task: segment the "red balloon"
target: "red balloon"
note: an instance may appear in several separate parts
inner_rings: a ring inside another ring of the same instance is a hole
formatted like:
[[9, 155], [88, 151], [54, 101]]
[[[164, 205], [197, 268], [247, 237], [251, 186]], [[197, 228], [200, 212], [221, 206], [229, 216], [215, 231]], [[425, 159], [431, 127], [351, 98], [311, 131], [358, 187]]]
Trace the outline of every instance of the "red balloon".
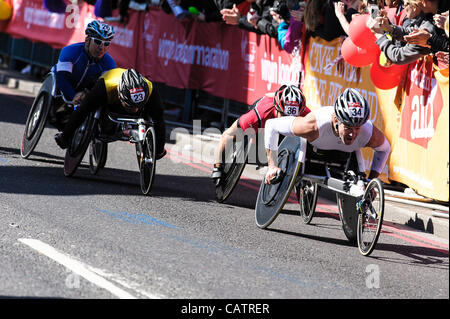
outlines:
[[407, 70], [408, 65], [393, 65], [389, 67], [384, 67], [379, 64], [377, 58], [377, 62], [372, 64], [370, 72], [370, 76], [373, 83], [376, 87], [380, 89], [387, 90], [391, 89], [399, 85], [403, 74]]
[[376, 43], [376, 38], [372, 31], [368, 28], [366, 24], [370, 14], [361, 14], [363, 15], [358, 15], [352, 18], [352, 20], [349, 25], [349, 36], [352, 40], [355, 45], [361, 48], [367, 49], [370, 51], [374, 46], [379, 47]]
[[370, 51], [366, 49], [361, 48], [355, 45], [352, 41], [350, 37], [347, 37], [344, 41], [341, 47], [341, 53], [345, 61], [349, 64], [356, 67], [361, 67], [366, 66], [374, 62], [377, 57], [379, 52], [374, 50]]

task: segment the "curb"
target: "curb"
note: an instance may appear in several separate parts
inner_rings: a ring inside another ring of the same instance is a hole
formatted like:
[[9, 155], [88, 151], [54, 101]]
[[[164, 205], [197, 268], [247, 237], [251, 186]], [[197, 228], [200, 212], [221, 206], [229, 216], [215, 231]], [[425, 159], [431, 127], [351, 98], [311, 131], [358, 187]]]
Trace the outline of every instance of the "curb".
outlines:
[[[448, 240], [449, 238], [449, 230], [448, 207], [441, 205], [424, 203], [419, 201], [404, 199], [408, 196], [401, 192], [385, 191], [385, 213], [384, 220], [390, 222], [407, 226], [436, 236]], [[214, 156], [217, 144], [221, 135], [214, 134], [210, 135], [206, 134], [200, 135], [194, 135], [183, 130], [173, 129], [170, 135], [170, 140], [175, 141], [174, 147], [172, 149], [189, 157], [193, 157], [211, 165], [214, 163]], [[248, 165], [245, 169], [243, 175], [256, 180], [261, 180], [265, 170], [261, 169], [257, 172], [254, 165]], [[404, 197], [400, 200], [399, 201], [399, 197]]]
[[0, 84], [2, 84], [11, 89], [15, 89], [36, 95], [38, 93], [42, 83], [40, 82], [24, 79], [17, 78], [17, 76], [8, 74], [8, 71], [2, 70], [0, 70]]

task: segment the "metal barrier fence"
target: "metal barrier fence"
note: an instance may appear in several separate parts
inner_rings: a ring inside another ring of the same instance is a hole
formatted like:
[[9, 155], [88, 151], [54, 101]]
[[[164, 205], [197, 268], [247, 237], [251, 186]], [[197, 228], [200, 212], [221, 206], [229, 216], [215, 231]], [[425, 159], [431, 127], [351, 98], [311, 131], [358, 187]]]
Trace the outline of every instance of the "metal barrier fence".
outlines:
[[[215, 126], [220, 129], [224, 129], [230, 126], [236, 118], [248, 111], [248, 105], [235, 101], [214, 96], [200, 90], [181, 89], [167, 86], [163, 83], [154, 83], [160, 93], [163, 100], [167, 107], [166, 114], [167, 123], [176, 126], [184, 126], [191, 129], [193, 119], [201, 119], [203, 127]], [[33, 42], [25, 38], [19, 39], [12, 37], [8, 34], [0, 32], [0, 54], [9, 57], [9, 69], [15, 69], [17, 61], [22, 61], [31, 65], [50, 69], [57, 62], [61, 49], [55, 49], [45, 43], [39, 42]]]

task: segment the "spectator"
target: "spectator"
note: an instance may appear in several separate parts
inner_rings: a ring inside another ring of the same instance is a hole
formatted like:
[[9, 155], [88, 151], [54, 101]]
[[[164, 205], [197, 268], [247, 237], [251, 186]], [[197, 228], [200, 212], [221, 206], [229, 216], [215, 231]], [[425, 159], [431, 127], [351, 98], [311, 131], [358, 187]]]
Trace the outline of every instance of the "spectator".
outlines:
[[[449, 46], [448, 39], [444, 34], [444, 30], [438, 27], [433, 30], [436, 31], [432, 33], [422, 29], [413, 30], [409, 35], [405, 36], [405, 40], [409, 43], [418, 45], [430, 48], [433, 54], [439, 51], [448, 51]], [[422, 0], [423, 10], [428, 21], [436, 23], [435, 22], [437, 18], [440, 22], [440, 14], [437, 14], [439, 5], [439, 0]], [[444, 14], [442, 19], [445, 19], [445, 15], [449, 16], [448, 15], [448, 11]]]
[[351, 21], [354, 14], [362, 13], [363, 2], [359, 0], [342, 0], [344, 1], [334, 2], [335, 15], [338, 19], [340, 23], [342, 28], [347, 35], [349, 35], [349, 26]]
[[303, 34], [303, 29], [304, 25], [303, 20], [305, 8], [306, 5], [304, 1], [294, 0], [288, 1], [287, 0], [287, 4], [289, 9], [290, 18], [289, 22], [289, 26], [284, 37], [282, 46], [285, 51], [292, 54], [296, 48], [300, 50], [301, 42], [301, 38]]
[[404, 9], [402, 0], [385, 0], [386, 4], [384, 8], [384, 11], [387, 17], [392, 24], [397, 25], [402, 25], [404, 21], [407, 17], [406, 16], [406, 12]]
[[[423, 11], [423, 7], [422, 0], [405, 0], [404, 6], [408, 19], [400, 26], [391, 25], [386, 17], [381, 16], [374, 19], [369, 19], [368, 25], [377, 38], [377, 43], [381, 50], [392, 63], [397, 64], [409, 64], [424, 56], [429, 54], [431, 49], [408, 43], [404, 44], [400, 47], [396, 46], [394, 40], [401, 40], [404, 36], [409, 34], [415, 29], [426, 29], [431, 35], [434, 31], [434, 27], [432, 23], [425, 19], [425, 14]], [[392, 39], [383, 34], [386, 30], [392, 37]]]
[[[241, 7], [245, 10], [240, 10], [238, 5], [235, 3], [231, 9], [226, 8], [221, 10], [222, 18], [227, 24], [236, 25], [244, 29], [261, 34], [265, 34], [275, 38], [277, 37], [277, 30], [278, 24], [272, 17], [270, 13], [270, 8], [274, 6], [275, 0], [244, 0], [251, 4], [247, 13], [244, 6]], [[243, 2], [238, 4], [240, 5], [243, 3]]]
[[325, 40], [330, 41], [341, 36], [346, 35], [335, 13], [334, 4], [338, 0], [308, 0], [306, 4], [304, 20], [308, 34], [313, 37], [319, 36]]

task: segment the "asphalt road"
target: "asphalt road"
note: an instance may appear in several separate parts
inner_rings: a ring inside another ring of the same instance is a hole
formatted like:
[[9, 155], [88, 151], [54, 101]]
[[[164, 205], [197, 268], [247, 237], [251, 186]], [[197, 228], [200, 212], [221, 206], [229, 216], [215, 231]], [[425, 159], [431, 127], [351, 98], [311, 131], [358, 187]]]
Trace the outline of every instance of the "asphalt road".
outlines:
[[86, 159], [71, 179], [63, 176], [63, 151], [58, 148], [53, 139], [55, 128], [47, 127], [34, 153], [27, 160], [21, 159], [19, 149], [25, 121], [33, 96], [0, 86], [0, 297], [89, 298], [162, 298], [277, 299], [380, 298], [384, 299], [449, 298], [449, 259], [448, 246], [442, 245], [438, 239], [399, 225], [387, 223], [376, 248], [370, 257], [361, 256], [356, 246], [349, 244], [342, 230], [335, 206], [320, 198], [317, 213], [310, 225], [302, 225], [295, 203], [289, 203], [269, 229], [262, 230], [255, 226], [254, 207], [258, 185], [250, 181], [241, 182], [225, 204], [215, 203], [213, 186], [209, 178], [210, 167], [204, 163], [192, 163], [172, 149], [174, 145], [168, 140], [169, 155], [157, 163], [157, 175], [150, 196], [140, 195], [138, 170], [133, 145], [123, 142], [109, 143], [108, 160], [104, 169], [94, 176], [89, 173]]

